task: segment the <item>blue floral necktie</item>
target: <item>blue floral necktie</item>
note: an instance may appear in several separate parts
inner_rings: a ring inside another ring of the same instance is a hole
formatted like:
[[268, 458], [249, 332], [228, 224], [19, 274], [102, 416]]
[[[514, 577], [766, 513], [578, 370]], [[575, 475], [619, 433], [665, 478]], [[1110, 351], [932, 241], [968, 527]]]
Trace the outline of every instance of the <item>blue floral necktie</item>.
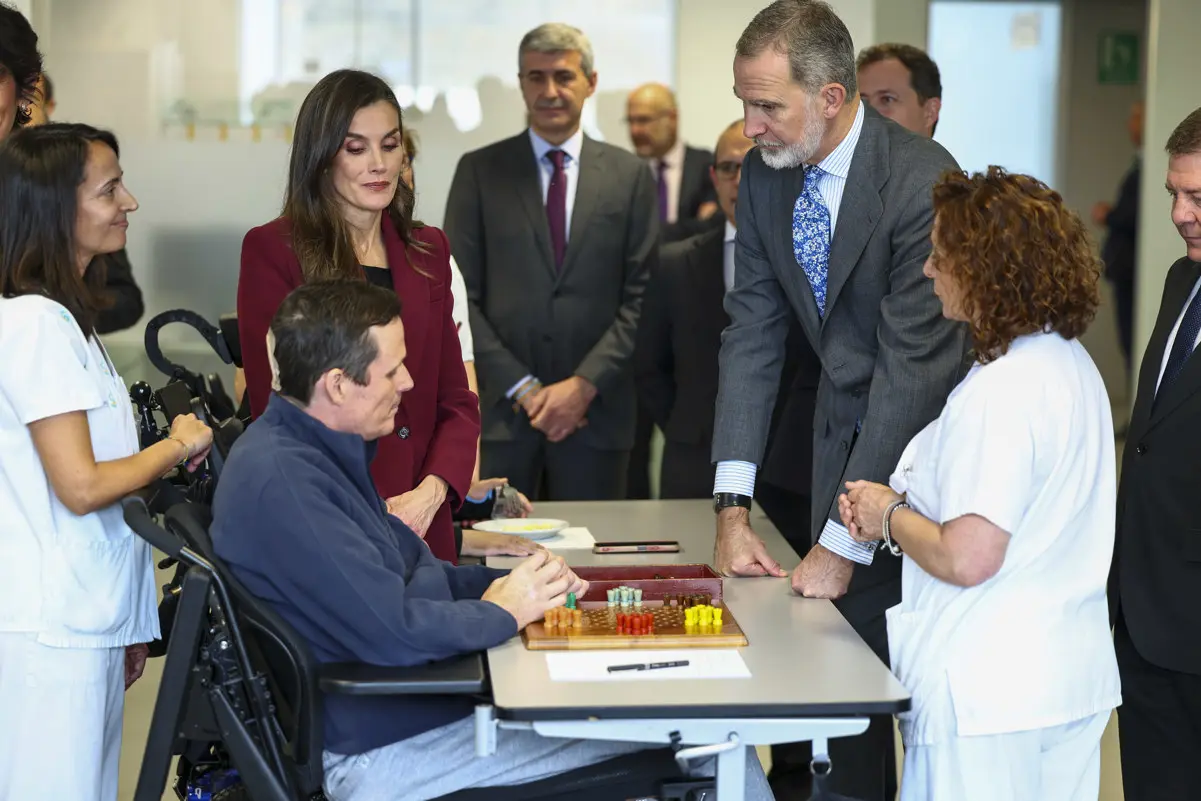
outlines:
[[815, 165], [805, 166], [805, 179], [803, 191], [796, 201], [793, 214], [793, 245], [795, 258], [804, 271], [812, 289], [820, 316], [824, 316], [826, 301], [828, 266], [831, 236], [831, 221], [829, 211], [818, 190], [818, 180], [825, 173]]

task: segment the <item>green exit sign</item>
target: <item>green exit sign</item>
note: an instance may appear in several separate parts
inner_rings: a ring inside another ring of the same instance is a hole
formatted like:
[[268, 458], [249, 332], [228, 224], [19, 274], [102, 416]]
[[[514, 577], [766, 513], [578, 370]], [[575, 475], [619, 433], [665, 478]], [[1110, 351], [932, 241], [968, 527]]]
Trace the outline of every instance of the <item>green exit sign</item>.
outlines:
[[1099, 40], [1098, 55], [1098, 80], [1100, 84], [1119, 85], [1133, 85], [1139, 82], [1140, 69], [1139, 48], [1139, 35], [1131, 32], [1115, 32], [1111, 31], [1102, 33]]

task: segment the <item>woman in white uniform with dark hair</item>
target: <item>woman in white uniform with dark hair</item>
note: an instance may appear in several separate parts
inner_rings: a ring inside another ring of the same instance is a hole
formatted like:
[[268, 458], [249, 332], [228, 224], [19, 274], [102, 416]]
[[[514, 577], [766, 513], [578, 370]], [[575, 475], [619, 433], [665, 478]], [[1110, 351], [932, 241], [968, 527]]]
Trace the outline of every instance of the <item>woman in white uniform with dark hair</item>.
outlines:
[[1092, 320], [1098, 301], [1099, 264], [1080, 220], [1064, 207], [1061, 196], [1034, 179], [991, 168], [986, 175], [951, 174], [934, 188], [933, 248], [925, 270], [948, 318], [964, 321], [972, 332], [976, 362], [935, 420], [910, 442], [887, 486], [851, 481], [839, 502], [844, 522], [859, 541], [876, 542], [904, 558], [902, 601], [887, 613], [891, 668], [913, 696], [913, 708], [899, 720], [905, 748], [901, 801], [1096, 801], [1099, 792], [1100, 741], [1112, 709], [1120, 704], [1120, 685], [1107, 613], [1106, 584], [1115, 535], [1115, 451], [1109, 400], [1098, 370], [1077, 338]]
[[151, 549], [125, 525], [119, 500], [181, 464], [193, 469], [207, 455], [212, 432], [191, 414], [174, 420], [169, 438], [140, 452], [128, 391], [94, 331], [104, 281], [103, 268], [88, 270], [95, 258], [125, 247], [127, 217], [138, 205], [123, 183], [114, 136], [84, 125], [50, 125], [19, 130], [0, 146], [0, 361], [0, 649], [0, 800], [115, 801], [125, 691], [144, 669], [147, 642], [159, 636]]

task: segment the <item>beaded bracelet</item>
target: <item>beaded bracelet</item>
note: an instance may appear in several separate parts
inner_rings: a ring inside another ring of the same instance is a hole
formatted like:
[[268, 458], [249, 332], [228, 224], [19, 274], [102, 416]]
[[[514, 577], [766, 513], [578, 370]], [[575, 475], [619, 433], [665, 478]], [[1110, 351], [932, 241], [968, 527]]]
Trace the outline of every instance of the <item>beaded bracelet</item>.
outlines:
[[891, 538], [891, 516], [898, 509], [909, 509], [912, 507], [902, 499], [891, 503], [887, 506], [883, 514], [882, 527], [883, 538], [885, 545], [894, 556], [902, 556], [902, 548]]

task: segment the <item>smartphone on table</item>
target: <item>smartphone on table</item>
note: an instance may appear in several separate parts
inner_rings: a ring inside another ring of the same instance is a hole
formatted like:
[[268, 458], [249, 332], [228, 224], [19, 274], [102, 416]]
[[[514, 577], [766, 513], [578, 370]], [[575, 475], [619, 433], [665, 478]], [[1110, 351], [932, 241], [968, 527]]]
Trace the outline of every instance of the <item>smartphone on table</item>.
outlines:
[[593, 547], [593, 553], [600, 554], [649, 553], [674, 553], [680, 550], [678, 541], [655, 541], [607, 542], [596, 542]]

